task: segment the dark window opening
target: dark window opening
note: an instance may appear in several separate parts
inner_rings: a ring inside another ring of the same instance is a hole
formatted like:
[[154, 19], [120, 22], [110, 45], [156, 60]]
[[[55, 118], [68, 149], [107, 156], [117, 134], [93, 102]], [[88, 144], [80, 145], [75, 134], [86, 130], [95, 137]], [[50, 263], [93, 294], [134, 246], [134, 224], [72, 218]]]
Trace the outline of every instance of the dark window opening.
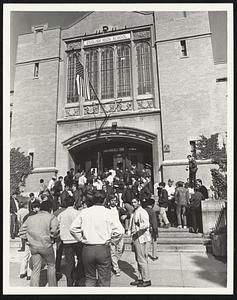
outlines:
[[34, 154], [35, 153], [31, 152], [29, 154], [30, 160], [30, 164], [31, 168], [33, 168]]
[[193, 157], [196, 158], [196, 141], [190, 141], [190, 145], [191, 149], [190, 150], [192, 154]]
[[186, 40], [181, 40], [180, 42], [181, 48], [181, 52], [183, 57], [186, 57], [187, 55], [187, 51]]
[[38, 78], [39, 76], [39, 63], [35, 63], [34, 68], [34, 78]]
[[217, 77], [216, 82], [226, 82], [227, 81], [227, 77], [222, 77], [224, 78], [218, 78]]

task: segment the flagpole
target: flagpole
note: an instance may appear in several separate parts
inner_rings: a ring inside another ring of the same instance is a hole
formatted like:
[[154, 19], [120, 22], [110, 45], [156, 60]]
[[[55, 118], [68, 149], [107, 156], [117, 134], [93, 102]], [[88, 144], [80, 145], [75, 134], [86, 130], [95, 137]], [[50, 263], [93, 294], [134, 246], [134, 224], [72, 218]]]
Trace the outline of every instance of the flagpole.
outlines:
[[[95, 95], [102, 109], [104, 114], [105, 114], [105, 117], [97, 133], [97, 136], [99, 136], [99, 134], [102, 128], [106, 122], [108, 117], [108, 116], [98, 96], [89, 78], [90, 77], [87, 77], [89, 84]], [[85, 69], [79, 58], [78, 58], [76, 54], [75, 56], [77, 60], [82, 66]], [[84, 76], [85, 77], [85, 73]], [[85, 78], [83, 79], [85, 80]]]

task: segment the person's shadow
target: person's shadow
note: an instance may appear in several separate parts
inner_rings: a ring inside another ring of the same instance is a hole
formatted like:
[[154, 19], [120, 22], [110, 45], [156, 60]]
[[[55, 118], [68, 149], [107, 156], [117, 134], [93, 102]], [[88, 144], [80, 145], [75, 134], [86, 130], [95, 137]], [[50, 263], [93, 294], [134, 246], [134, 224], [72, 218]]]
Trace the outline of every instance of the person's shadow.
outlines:
[[119, 260], [119, 266], [121, 270], [122, 271], [126, 274], [131, 278], [135, 280], [137, 280], [137, 276], [136, 276], [134, 267], [127, 262], [128, 261]]

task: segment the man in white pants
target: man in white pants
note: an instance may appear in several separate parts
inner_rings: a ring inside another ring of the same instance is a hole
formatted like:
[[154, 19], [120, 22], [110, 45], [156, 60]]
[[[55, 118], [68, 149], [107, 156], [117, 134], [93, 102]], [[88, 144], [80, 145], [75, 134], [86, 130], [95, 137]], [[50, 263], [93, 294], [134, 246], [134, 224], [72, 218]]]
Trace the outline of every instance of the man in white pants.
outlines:
[[129, 284], [139, 287], [144, 287], [151, 286], [151, 284], [148, 266], [148, 250], [150, 245], [151, 237], [149, 230], [150, 225], [149, 220], [149, 216], [146, 210], [141, 207], [139, 200], [133, 198], [132, 203], [134, 209], [134, 213], [132, 214], [128, 234], [132, 236], [132, 240], [134, 248], [136, 261], [138, 266], [138, 279]]
[[[23, 278], [27, 276], [27, 280], [30, 280], [32, 271], [30, 267], [30, 259], [31, 255], [29, 246], [28, 242], [26, 242], [25, 249], [26, 250], [22, 253], [20, 271], [20, 278]], [[32, 210], [23, 218], [23, 222], [22, 224], [31, 216], [37, 214], [40, 209], [40, 202], [37, 200], [36, 200], [31, 204], [31, 208]], [[20, 231], [21, 233], [21, 228]]]
[[117, 238], [112, 240], [110, 245], [111, 255], [112, 265], [116, 276], [120, 276], [120, 271], [118, 263], [119, 260], [122, 255], [123, 251], [124, 240], [123, 235], [125, 232], [125, 231], [121, 223], [119, 218], [119, 214], [117, 206], [118, 204], [118, 199], [115, 194], [112, 194], [111, 196], [109, 208], [111, 211], [113, 215], [113, 219], [116, 223], [118, 228], [120, 229], [121, 233]]

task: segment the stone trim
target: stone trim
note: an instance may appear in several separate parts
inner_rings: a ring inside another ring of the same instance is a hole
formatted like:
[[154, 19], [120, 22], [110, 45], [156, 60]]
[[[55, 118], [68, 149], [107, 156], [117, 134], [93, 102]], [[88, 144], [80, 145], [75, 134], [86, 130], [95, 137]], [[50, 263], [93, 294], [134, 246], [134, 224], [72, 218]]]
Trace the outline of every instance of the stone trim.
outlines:
[[186, 39], [184, 40], [199, 38], [211, 37], [211, 33], [202, 33], [204, 34], [193, 35], [182, 37], [180, 37], [172, 38], [164, 40], [157, 40], [156, 39], [155, 44], [159, 44], [164, 43], [178, 41], [182, 40]]
[[[162, 162], [162, 166], [173, 166], [188, 165], [188, 160], [186, 159], [179, 159], [175, 160], [165, 160]], [[198, 165], [207, 164], [213, 164], [212, 160], [211, 159], [208, 159], [204, 160], [196, 160], [196, 161]]]
[[55, 167], [43, 167], [39, 168], [34, 168], [32, 171], [32, 173], [46, 173], [58, 171], [59, 170]]
[[128, 138], [142, 141], [147, 143], [152, 144], [156, 137], [156, 134], [154, 134], [144, 130], [140, 130], [135, 128], [125, 127], [118, 127], [114, 130], [110, 127], [106, 127], [101, 130], [101, 131], [98, 137], [97, 132], [97, 130], [89, 130], [84, 132], [80, 134], [78, 134], [62, 142], [63, 145], [69, 150], [81, 144], [86, 143], [90, 141], [111, 137], [114, 138]]
[[[118, 118], [133, 118], [139, 116], [143, 116], [148, 115], [149, 116], [160, 114], [160, 109], [145, 110], [145, 109], [141, 111], [133, 111], [121, 113], [122, 112], [116, 112], [112, 114], [112, 115], [108, 117], [108, 121], [109, 119]], [[95, 115], [91, 114], [93, 115], [77, 116], [69, 117], [61, 119], [57, 119], [57, 123], [62, 123], [79, 122], [83, 122], [99, 120], [103, 120], [105, 116], [102, 114]]]
[[45, 58], [33, 60], [20, 62], [16, 62], [15, 65], [17, 66], [19, 65], [30, 64], [38, 62], [45, 62], [57, 60], [59, 61], [62, 59], [58, 56], [53, 57]]

